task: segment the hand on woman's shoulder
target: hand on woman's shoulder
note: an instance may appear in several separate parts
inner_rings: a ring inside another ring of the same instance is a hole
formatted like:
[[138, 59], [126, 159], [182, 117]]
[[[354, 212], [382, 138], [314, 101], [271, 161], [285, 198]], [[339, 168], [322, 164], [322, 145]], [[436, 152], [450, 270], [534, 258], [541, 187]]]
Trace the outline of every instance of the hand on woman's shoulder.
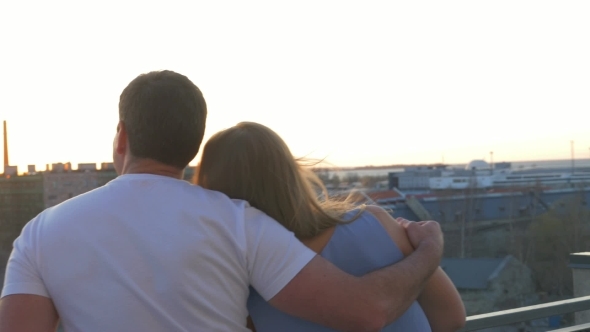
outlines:
[[375, 205], [367, 205], [365, 210], [370, 213], [378, 219], [381, 224], [388, 233], [392, 239], [405, 256], [409, 255], [414, 249], [410, 242], [410, 241], [404, 228], [385, 210], [379, 206]]

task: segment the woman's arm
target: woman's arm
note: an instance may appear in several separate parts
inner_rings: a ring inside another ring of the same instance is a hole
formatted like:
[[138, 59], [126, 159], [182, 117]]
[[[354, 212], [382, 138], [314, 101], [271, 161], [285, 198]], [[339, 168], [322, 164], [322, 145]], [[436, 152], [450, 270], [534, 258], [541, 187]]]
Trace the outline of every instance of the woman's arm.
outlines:
[[[456, 288], [443, 270], [439, 267], [429, 280], [418, 299], [418, 301], [425, 313], [431, 326], [433, 332], [445, 332], [456, 331], [464, 326], [466, 315], [464, 305], [460, 296]], [[414, 250], [406, 234], [405, 230], [391, 215], [381, 208], [377, 206], [367, 206], [367, 210], [375, 216], [381, 223], [401, 251], [406, 256], [413, 252]]]
[[418, 297], [418, 301], [425, 313], [430, 323], [433, 332], [454, 332], [461, 328], [465, 325], [466, 314], [463, 302], [457, 290], [445, 272], [439, 267], [429, 280], [420, 296]]

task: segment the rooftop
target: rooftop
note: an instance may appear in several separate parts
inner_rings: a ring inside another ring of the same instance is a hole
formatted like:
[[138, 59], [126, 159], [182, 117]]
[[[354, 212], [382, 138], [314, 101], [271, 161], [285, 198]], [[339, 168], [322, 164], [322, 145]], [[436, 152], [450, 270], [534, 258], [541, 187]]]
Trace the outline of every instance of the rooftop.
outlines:
[[488, 282], [495, 278], [512, 258], [513, 257], [509, 255], [503, 258], [444, 258], [441, 262], [441, 267], [453, 282], [454, 285], [459, 289], [486, 289], [488, 286]]

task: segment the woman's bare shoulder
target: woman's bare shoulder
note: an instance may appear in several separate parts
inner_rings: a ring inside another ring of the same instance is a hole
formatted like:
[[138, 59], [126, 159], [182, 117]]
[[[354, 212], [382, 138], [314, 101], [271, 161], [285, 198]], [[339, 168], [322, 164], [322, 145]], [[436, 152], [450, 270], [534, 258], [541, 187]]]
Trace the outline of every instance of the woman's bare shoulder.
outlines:
[[408, 238], [405, 230], [387, 211], [380, 207], [376, 205], [367, 205], [365, 210], [373, 215], [381, 224], [395, 243], [405, 256], [409, 255], [414, 249], [411, 244]]

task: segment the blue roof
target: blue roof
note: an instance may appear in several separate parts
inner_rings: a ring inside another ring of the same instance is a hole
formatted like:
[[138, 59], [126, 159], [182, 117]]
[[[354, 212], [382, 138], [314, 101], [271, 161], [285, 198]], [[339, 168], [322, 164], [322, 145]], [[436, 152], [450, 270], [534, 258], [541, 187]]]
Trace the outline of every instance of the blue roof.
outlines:
[[449, 277], [457, 289], [467, 289], [478, 290], [487, 289], [489, 282], [498, 276], [512, 257], [509, 255], [503, 258], [468, 258], [464, 259], [458, 258], [443, 258], [441, 262], [441, 267]]

